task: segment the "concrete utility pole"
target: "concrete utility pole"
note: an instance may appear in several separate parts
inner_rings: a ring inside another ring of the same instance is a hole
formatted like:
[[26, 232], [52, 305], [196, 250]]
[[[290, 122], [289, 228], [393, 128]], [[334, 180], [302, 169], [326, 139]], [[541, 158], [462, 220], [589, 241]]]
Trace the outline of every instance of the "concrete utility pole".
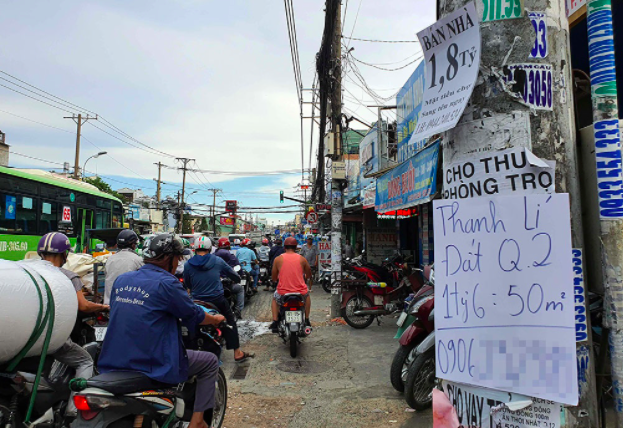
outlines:
[[182, 168], [177, 168], [183, 170], [183, 183], [181, 197], [181, 204], [179, 207], [179, 214], [178, 233], [181, 234], [183, 233], [183, 220], [185, 200], [185, 191], [186, 173], [188, 169], [187, 164], [195, 159], [183, 158], [176, 158], [176, 160], [181, 161], [183, 165]]
[[222, 191], [222, 189], [218, 189], [212, 188], [207, 190], [211, 191], [213, 194], [213, 203], [211, 209], [212, 222], [213, 230], [213, 231], [216, 236], [216, 197], [217, 193]]
[[98, 120], [98, 116], [94, 117], [90, 117], [88, 114], [86, 118], [83, 118], [82, 113], [77, 115], [73, 115], [70, 117], [63, 117], [66, 119], [72, 119], [77, 124], [76, 145], [75, 152], [74, 175], [74, 179], [78, 180], [80, 177], [80, 167], [79, 163], [80, 159], [80, 150], [81, 130], [82, 124], [87, 122], [89, 120]]
[[[500, 19], [499, 9], [494, 19], [494, 8], [501, 3], [491, 0], [475, 1], [475, 5], [482, 19], [485, 7], [488, 11], [488, 22], [480, 24], [482, 42], [480, 72], [469, 103], [458, 125], [468, 122], [478, 121], [484, 129], [481, 140], [478, 133], [470, 136], [470, 132], [445, 132], [444, 141], [453, 138], [456, 147], [467, 144], [469, 139], [480, 141], [484, 150], [492, 135], [509, 135], [503, 139], [508, 145], [523, 147], [519, 133], [527, 134], [532, 151], [538, 158], [556, 161], [555, 190], [561, 193], [570, 193], [572, 243], [574, 248], [580, 249], [584, 248], [581, 202], [576, 151], [576, 134], [573, 107], [573, 98], [568, 22], [565, 9], [565, 0], [524, 0], [520, 18], [510, 19]], [[566, 408], [566, 428], [597, 427], [599, 413], [596, 399], [594, 359], [592, 349], [592, 339], [589, 325], [588, 338], [589, 366], [585, 373], [586, 381], [582, 383], [578, 407]], [[517, 94], [526, 87], [530, 90], [529, 74], [533, 71], [514, 72], [514, 80], [504, 81], [510, 64], [530, 64], [551, 66], [551, 84], [544, 80], [551, 95], [551, 109], [536, 109]], [[535, 42], [535, 32], [527, 11], [546, 12], [547, 54], [531, 58], [530, 54]], [[466, 5], [468, 0], [436, 0], [439, 19]], [[519, 117], [524, 117], [525, 129], [518, 129]], [[575, 345], [586, 348], [586, 342]]]
[[[341, 125], [342, 105], [341, 74], [342, 76], [341, 57], [341, 0], [331, 0], [332, 3], [336, 3], [335, 26], [333, 37], [332, 56], [332, 64], [333, 90], [331, 94], [331, 109], [332, 129], [335, 139], [335, 151], [336, 155], [334, 160], [339, 162], [343, 161], [342, 150]], [[331, 202], [332, 206], [331, 215], [331, 243], [332, 247], [331, 262], [331, 269], [335, 279], [341, 279], [342, 275], [341, 268], [341, 263], [342, 215], [343, 199], [342, 188], [342, 181], [332, 177], [331, 190]], [[331, 305], [331, 318], [340, 317], [341, 295], [341, 288], [332, 288]]]
[[609, 331], [609, 336], [612, 384], [617, 418], [617, 426], [623, 426], [623, 351], [623, 279], [621, 275], [623, 268], [623, 247], [620, 240], [623, 235], [623, 173], [621, 167], [621, 139], [618, 114], [616, 69], [614, 50], [612, 6], [610, 0], [587, 0], [587, 11], [588, 45], [591, 80], [591, 91], [593, 111], [593, 127], [597, 168], [597, 179], [600, 217], [602, 266], [605, 295], [605, 310], [604, 325]]
[[161, 199], [161, 168], [163, 164], [160, 162], [157, 163], [153, 163], [158, 166], [158, 172], [157, 187], [157, 191], [156, 196], [157, 204], [159, 204]]

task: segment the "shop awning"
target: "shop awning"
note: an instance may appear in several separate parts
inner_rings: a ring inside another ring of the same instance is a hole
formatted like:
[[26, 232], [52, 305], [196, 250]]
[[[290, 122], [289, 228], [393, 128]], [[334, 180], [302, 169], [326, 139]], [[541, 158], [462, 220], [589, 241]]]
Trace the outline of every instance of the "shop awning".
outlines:
[[376, 212], [384, 212], [410, 208], [428, 202], [436, 190], [436, 181], [440, 142], [437, 140], [421, 151], [392, 170], [377, 179], [375, 208]]

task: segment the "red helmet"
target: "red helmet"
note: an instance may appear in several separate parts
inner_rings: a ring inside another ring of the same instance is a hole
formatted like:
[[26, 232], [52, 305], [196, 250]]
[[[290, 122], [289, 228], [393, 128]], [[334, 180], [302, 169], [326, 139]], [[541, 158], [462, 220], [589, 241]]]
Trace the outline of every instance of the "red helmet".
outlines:
[[298, 246], [298, 244], [297, 240], [293, 237], [289, 237], [285, 239], [284, 244], [285, 247], [291, 246], [296, 247]]
[[262, 241], [263, 246], [264, 245], [268, 245], [269, 244], [269, 240], [266, 238], [265, 237]]
[[218, 248], [229, 248], [230, 246], [230, 242], [228, 238], [224, 237], [223, 237], [218, 240]]
[[246, 238], [242, 240], [241, 244], [242, 246], [246, 246], [250, 244], [251, 243], [251, 239], [247, 238]]

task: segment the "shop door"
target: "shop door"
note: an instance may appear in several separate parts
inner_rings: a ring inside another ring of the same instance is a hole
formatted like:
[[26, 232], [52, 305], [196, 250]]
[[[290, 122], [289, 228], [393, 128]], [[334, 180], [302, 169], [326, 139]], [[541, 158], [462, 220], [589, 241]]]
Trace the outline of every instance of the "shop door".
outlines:
[[78, 214], [78, 218], [77, 225], [78, 229], [76, 233], [77, 239], [77, 252], [83, 252], [88, 246], [87, 239], [85, 230], [93, 228], [94, 214], [93, 210], [82, 208], [78, 208], [77, 212]]

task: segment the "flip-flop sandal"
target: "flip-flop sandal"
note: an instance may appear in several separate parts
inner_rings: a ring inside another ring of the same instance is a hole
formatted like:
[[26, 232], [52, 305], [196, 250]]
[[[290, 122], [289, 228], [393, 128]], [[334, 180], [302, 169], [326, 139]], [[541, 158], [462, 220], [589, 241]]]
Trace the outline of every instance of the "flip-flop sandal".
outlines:
[[252, 353], [243, 352], [243, 357], [239, 359], [234, 359], [236, 363], [240, 363], [245, 361], [249, 358], [254, 358], [256, 354]]

